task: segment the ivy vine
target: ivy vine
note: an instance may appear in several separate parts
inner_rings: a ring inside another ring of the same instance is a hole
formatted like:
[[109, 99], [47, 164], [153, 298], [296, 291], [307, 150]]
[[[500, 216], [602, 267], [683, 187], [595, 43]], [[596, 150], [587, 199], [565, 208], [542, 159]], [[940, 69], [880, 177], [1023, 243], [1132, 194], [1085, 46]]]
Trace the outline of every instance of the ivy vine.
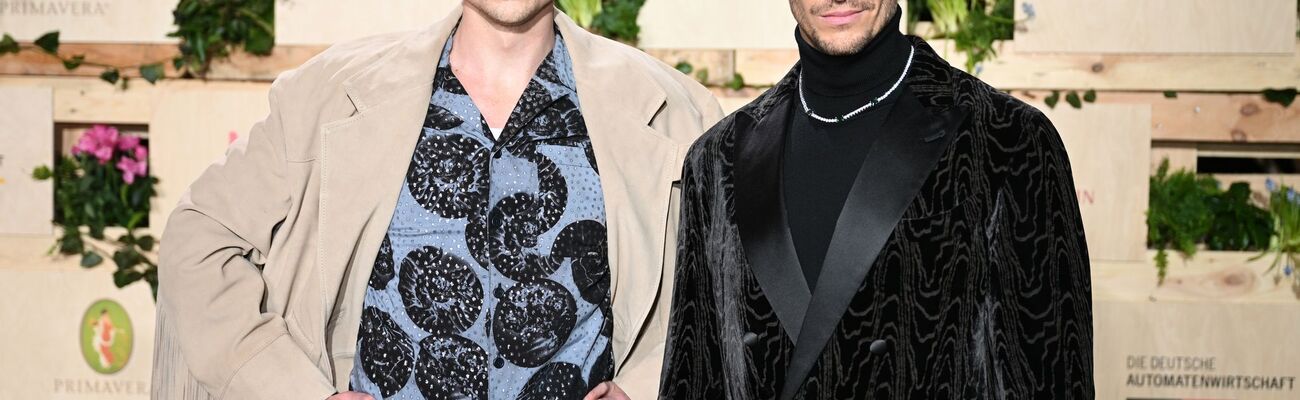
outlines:
[[557, 0], [556, 5], [582, 27], [602, 36], [634, 45], [638, 42], [640, 27], [637, 21], [640, 11], [644, 4], [645, 0]]
[[233, 49], [239, 48], [248, 53], [261, 56], [269, 55], [274, 47], [274, 0], [180, 0], [173, 13], [176, 30], [167, 36], [180, 38], [178, 55], [169, 59], [153, 60], [131, 65], [116, 65], [89, 59], [83, 54], [65, 54], [60, 52], [60, 32], [56, 31], [45, 33], [29, 44], [20, 44], [7, 32], [0, 39], [0, 56], [27, 51], [39, 52], [59, 60], [68, 71], [75, 70], [84, 66], [101, 68], [100, 79], [126, 89], [130, 81], [123, 71], [138, 71], [140, 77], [152, 84], [164, 78], [166, 63], [170, 62], [183, 78], [203, 78], [208, 73], [213, 62], [228, 57]]

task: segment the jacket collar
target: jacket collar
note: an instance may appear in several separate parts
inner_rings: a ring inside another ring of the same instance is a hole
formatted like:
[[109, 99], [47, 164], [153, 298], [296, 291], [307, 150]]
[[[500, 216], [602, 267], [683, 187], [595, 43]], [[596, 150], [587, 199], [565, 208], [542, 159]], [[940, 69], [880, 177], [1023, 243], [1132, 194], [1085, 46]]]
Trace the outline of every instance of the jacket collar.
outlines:
[[[417, 144], [444, 44], [461, 19], [463, 9], [457, 6], [442, 21], [398, 40], [382, 57], [345, 79], [341, 85], [357, 111], [344, 119], [323, 124], [319, 163], [321, 171], [317, 265], [322, 288], [339, 288], [336, 296], [332, 290], [322, 290], [322, 318], [338, 329], [330, 343], [354, 343], [365, 289], [378, 249], [389, 224], [412, 152]], [[569, 50], [581, 109], [599, 166], [606, 207], [613, 318], [616, 328], [613, 340], [615, 366], [620, 369], [651, 311], [662, 280], [666, 226], [672, 182], [681, 174], [677, 144], [648, 125], [667, 101], [667, 93], [647, 71], [658, 66], [645, 65], [633, 50], [587, 32], [557, 9], [555, 22]]]
[[[559, 30], [574, 61], [574, 74], [578, 82], [578, 92], [584, 102], [617, 102], [620, 109], [632, 114], [643, 124], [648, 124], [667, 97], [663, 89], [639, 66], [627, 66], [630, 59], [626, 54], [607, 51], [608, 45], [596, 52], [593, 48], [597, 41], [608, 40], [589, 33], [556, 8], [555, 24]], [[346, 79], [342, 86], [359, 112], [387, 101], [391, 94], [419, 85], [432, 84], [445, 42], [456, 28], [463, 14], [463, 6], [456, 6], [444, 19], [423, 30], [410, 34], [377, 62]]]
[[964, 118], [963, 108], [953, 106], [956, 72], [920, 39], [910, 38], [917, 51], [913, 66], [895, 104], [859, 172], [838, 220], [819, 280], [810, 293], [800, 269], [789, 232], [780, 187], [781, 156], [789, 115], [797, 94], [798, 65], [764, 96], [740, 110], [736, 126], [735, 189], [737, 194], [736, 219], [748, 263], [794, 346], [780, 398], [794, 398], [869, 272], [903, 214], [951, 142]]

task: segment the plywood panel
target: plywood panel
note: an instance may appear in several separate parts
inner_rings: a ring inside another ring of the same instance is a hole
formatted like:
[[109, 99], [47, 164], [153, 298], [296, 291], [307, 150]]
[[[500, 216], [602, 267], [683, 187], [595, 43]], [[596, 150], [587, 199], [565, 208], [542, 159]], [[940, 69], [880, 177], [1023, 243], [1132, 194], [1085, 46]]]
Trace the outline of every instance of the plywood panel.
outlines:
[[[1294, 87], [1300, 79], [1300, 46], [1293, 37], [1291, 44], [1292, 53], [1283, 55], [1170, 55], [1164, 56], [1120, 54], [1026, 54], [1018, 51], [1008, 41], [994, 44], [1000, 56], [980, 67], [979, 78], [1000, 89], [1082, 89], [1144, 91], [1197, 91], [1256, 92], [1269, 88]], [[737, 53], [737, 71], [745, 76], [747, 82], [757, 85], [770, 85], [778, 81], [798, 58], [796, 50], [761, 50], [739, 49]], [[930, 45], [953, 66], [963, 67], [966, 59], [965, 54], [954, 49], [951, 40], [932, 40]]]
[[329, 44], [389, 32], [422, 29], [442, 19], [449, 10], [460, 4], [460, 0], [385, 0], [381, 6], [371, 2], [343, 0], [291, 0], [276, 2], [276, 16], [277, 44], [290, 45], [314, 45]]
[[1260, 252], [1199, 251], [1191, 259], [1183, 259], [1177, 252], [1170, 252], [1168, 272], [1164, 285], [1157, 285], [1157, 271], [1154, 261], [1155, 251], [1146, 251], [1142, 260], [1131, 262], [1112, 262], [1100, 261], [1092, 263], [1093, 297], [1097, 300], [1144, 302], [1236, 303], [1247, 304], [1300, 304], [1300, 300], [1290, 286], [1290, 277], [1277, 282], [1278, 270], [1269, 271], [1273, 257], [1256, 258]]
[[270, 110], [267, 99], [269, 87], [261, 84], [210, 86], [190, 85], [169, 90], [161, 96], [150, 123], [151, 171], [161, 180], [150, 218], [152, 226], [165, 226], [166, 219], [184, 192], [203, 170], [224, 153], [229, 143], [232, 131], [236, 135], [246, 135], [253, 124], [265, 118]]
[[[78, 267], [76, 258], [21, 257], [0, 257], [0, 293], [5, 293], [6, 299], [0, 303], [0, 321], [6, 321], [5, 328], [0, 330], [0, 353], [7, 355], [5, 362], [0, 363], [0, 399], [102, 399], [106, 400], [149, 399], [154, 335], [154, 304], [147, 284], [136, 284], [122, 290], [113, 286], [111, 267], [107, 266], [86, 270]], [[83, 318], [99, 300], [108, 300], [121, 307], [129, 324], [117, 318], [113, 319], [114, 364], [126, 361], [116, 373], [100, 373], [91, 367], [102, 362], [97, 356], [88, 358], [82, 353], [82, 339], [97, 331]], [[13, 254], [12, 249], [44, 249], [55, 239], [51, 236], [41, 238], [0, 238], [0, 254]], [[129, 344], [130, 352], [121, 352], [124, 344]]]
[[[1300, 143], [1300, 107], [1293, 106], [1289, 107], [1267, 102], [1261, 94], [1179, 93], [1176, 98], [1166, 98], [1160, 92], [1100, 92], [1096, 102], [1104, 104], [1149, 104], [1152, 108], [1152, 139], [1170, 143], [1178, 142], [1191, 143], [1266, 143], [1270, 144], [1287, 143]], [[1043, 99], [1051, 93], [1045, 91], [1015, 91], [1014, 95], [1024, 100], [1041, 104]], [[1058, 107], [1069, 107], [1063, 101]]]
[[48, 234], [52, 231], [53, 207], [53, 187], [50, 181], [38, 182], [32, 179], [31, 175], [36, 166], [53, 164], [54, 147], [53, 94], [52, 89], [35, 87], [25, 88], [0, 88], [0, 235], [19, 234]]
[[1150, 157], [1150, 107], [1139, 105], [1092, 105], [1081, 110], [1060, 108], [1045, 111], [1058, 130], [1069, 154], [1073, 171], [1075, 184], [1086, 233], [1090, 256], [1093, 260], [1126, 261], [1140, 261], [1145, 253], [1146, 228], [1144, 215], [1148, 201], [1148, 178], [1143, 172], [1147, 170]]
[[795, 23], [787, 1], [724, 0], [654, 0], [646, 2], [638, 21], [642, 27], [641, 46], [647, 48], [677, 48], [698, 49], [703, 48], [792, 49], [796, 46], [794, 41]]
[[[1023, 29], [1015, 33], [1015, 42], [1018, 52], [1125, 53], [1165, 54], [1264, 53], [1291, 53], [1294, 48], [1296, 25], [1296, 0], [1238, 0], [1230, 2], [1219, 0], [1017, 0], [1017, 19], [1023, 21]], [[1025, 13], [1026, 4], [1035, 11], [1032, 17]]]
[[1300, 374], [1300, 348], [1292, 344], [1300, 320], [1300, 302], [1271, 304], [1192, 303], [1096, 300], [1094, 304], [1094, 368], [1097, 399], [1300, 399], [1297, 378]]
[[47, 32], [57, 30], [61, 32], [61, 40], [65, 42], [175, 42], [166, 34], [174, 29], [172, 12], [178, 0], [8, 0], [0, 2], [0, 30], [11, 34], [20, 41], [30, 41]]

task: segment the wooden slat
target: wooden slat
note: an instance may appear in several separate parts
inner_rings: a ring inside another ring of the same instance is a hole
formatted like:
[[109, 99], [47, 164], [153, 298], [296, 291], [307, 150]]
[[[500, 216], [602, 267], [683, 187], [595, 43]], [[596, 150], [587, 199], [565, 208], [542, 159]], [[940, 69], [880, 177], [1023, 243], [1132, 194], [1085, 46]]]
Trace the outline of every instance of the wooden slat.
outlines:
[[1060, 108], [1044, 111], [1055, 125], [1069, 154], [1077, 199], [1082, 216], [1091, 259], [1098, 261], [1141, 261], [1145, 247], [1145, 213], [1148, 200], [1148, 179], [1144, 173], [1150, 157], [1150, 107], [1143, 105], [1116, 105], [1096, 105], [1079, 110]]
[[[1272, 53], [1290, 54], [1293, 50], [1296, 28], [1296, 0], [1238, 0], [1228, 3], [1218, 0], [1017, 0], [1017, 21], [1022, 21], [1015, 35], [1016, 50], [1022, 53], [1128, 53], [1155, 54], [1220, 54], [1225, 53], [1248, 54]], [[1036, 14], [1031, 17], [1024, 12], [1024, 5], [1031, 5]]]
[[1269, 257], [1253, 260], [1260, 252], [1199, 251], [1190, 259], [1183, 259], [1177, 252], [1170, 252], [1168, 274], [1163, 285], [1157, 286], [1157, 270], [1154, 263], [1155, 251], [1145, 251], [1142, 259], [1135, 262], [1093, 262], [1092, 267], [1093, 298], [1097, 300], [1126, 301], [1142, 302], [1147, 301], [1205, 303], [1271, 303], [1296, 304], [1298, 298], [1288, 285], [1275, 283], [1276, 274], [1268, 271], [1273, 258]]
[[[1300, 81], [1300, 53], [1285, 56], [1245, 55], [1200, 56], [1017, 54], [1009, 43], [998, 44], [1000, 56], [983, 67], [980, 78], [998, 88], [1012, 90], [1057, 89], [1092, 89], [1114, 91], [1149, 91], [1254, 92], [1269, 88], [1295, 87]], [[736, 52], [731, 57], [734, 68], [752, 86], [770, 86], [785, 75], [798, 58], [796, 50], [740, 50], [706, 50], [702, 53], [662, 50], [652, 52], [668, 63], [675, 63], [684, 54], [716, 60], [720, 68], [726, 69], [726, 52]], [[237, 54], [230, 60], [217, 63], [208, 79], [219, 80], [272, 80], [281, 72], [298, 66], [323, 50], [324, 46], [282, 46], [267, 58]], [[173, 45], [156, 45], [98, 44], [94, 45], [65, 45], [64, 54], [87, 54], [89, 58], [119, 65], [130, 65], [168, 59], [176, 54]], [[0, 57], [0, 75], [98, 76], [100, 69], [87, 67], [71, 72], [65, 71], [57, 60], [41, 54], [25, 52], [17, 56], [11, 55]], [[951, 42], [942, 40], [932, 42], [954, 65], [964, 65], [964, 54], [951, 49]], [[176, 76], [169, 66], [169, 76]]]
[[709, 77], [705, 84], [717, 86], [726, 84], [731, 78], [735, 70], [735, 52], [731, 50], [689, 50], [667, 49], [646, 49], [647, 53], [672, 66], [676, 66], [680, 62], [684, 61], [691, 64], [694, 70], [690, 75], [697, 78], [700, 70], [707, 69]]
[[50, 233], [49, 221], [53, 218], [53, 184], [49, 181], [36, 181], [31, 178], [32, 171], [39, 165], [52, 166], [54, 134], [52, 118], [53, 93], [49, 88], [29, 87], [0, 87], [0, 234], [41, 235]]
[[[1208, 142], [1225, 143], [1300, 143], [1300, 104], [1293, 104], [1290, 108], [1267, 102], [1260, 94], [1232, 94], [1180, 93], [1177, 98], [1169, 99], [1164, 97], [1162, 93], [1144, 92], [1099, 92], [1097, 99], [1098, 104], [1150, 104], [1152, 108], [1152, 139], [1160, 141]], [[1032, 103], [1040, 104], [1049, 93], [1041, 91], [1014, 91], [1015, 96]], [[1056, 107], [1071, 107], [1062, 100]]]
[[268, 90], [270, 84], [266, 82], [243, 82], [180, 80], [167, 80], [155, 85], [145, 83], [133, 84], [130, 89], [123, 91], [95, 78], [83, 77], [28, 77], [0, 76], [0, 87], [16, 86], [23, 87], [51, 87], [54, 91], [54, 121], [61, 123], [102, 123], [147, 125], [151, 122], [156, 108], [168, 91], [208, 88], [214, 90]]
[[[214, 63], [207, 78], [211, 80], [272, 80], [280, 73], [297, 67], [323, 50], [324, 46], [277, 46], [271, 55], [264, 57], [238, 52], [232, 54], [230, 58]], [[87, 60], [115, 66], [134, 66], [157, 62], [164, 63], [166, 77], [173, 79], [180, 77], [170, 62], [179, 52], [176, 46], [171, 44], [63, 44], [59, 52], [65, 55], [85, 55]], [[57, 58], [36, 51], [26, 51], [13, 55], [0, 56], [0, 75], [73, 76], [98, 77], [105, 69], [95, 66], [85, 66], [71, 71], [67, 70]], [[124, 76], [139, 78], [140, 74], [135, 68], [121, 71]], [[143, 80], [136, 80], [135, 85], [148, 85]]]
[[[982, 67], [979, 78], [1000, 89], [1058, 89], [1065, 88], [1128, 91], [1193, 91], [1252, 92], [1270, 88], [1295, 87], [1300, 81], [1300, 51], [1290, 55], [1177, 55], [1019, 54], [1008, 41], [995, 45], [1000, 56]], [[739, 49], [736, 56], [737, 71], [745, 76], [747, 82], [758, 85], [769, 85], [780, 80], [798, 58], [795, 50], [761, 50]], [[936, 40], [930, 43], [955, 66], [964, 67], [965, 55], [953, 49], [950, 41]], [[1293, 42], [1293, 48], [1300, 49], [1300, 44]]]
[[1150, 159], [1151, 163], [1149, 173], [1154, 175], [1164, 160], [1168, 160], [1170, 170], [1175, 171], [1181, 169], [1195, 171], [1197, 166], [1197, 158], [1198, 150], [1195, 143], [1177, 142], [1156, 142], [1152, 144], [1152, 153]]

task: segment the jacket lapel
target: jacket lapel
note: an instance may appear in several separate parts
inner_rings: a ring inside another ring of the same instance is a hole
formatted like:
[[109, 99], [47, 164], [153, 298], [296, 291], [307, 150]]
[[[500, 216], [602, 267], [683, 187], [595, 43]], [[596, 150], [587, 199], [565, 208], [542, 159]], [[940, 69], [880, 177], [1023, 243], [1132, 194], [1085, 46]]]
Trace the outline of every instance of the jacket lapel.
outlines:
[[[328, 321], [329, 343], [344, 346], [354, 346], [366, 284], [383, 237], [388, 228], [413, 151], [418, 142], [433, 88], [433, 82], [442, 47], [461, 16], [458, 8], [448, 18], [400, 42], [382, 59], [344, 81], [342, 85], [356, 111], [353, 116], [321, 126], [319, 230], [317, 259], [322, 288], [322, 320]], [[334, 365], [348, 370], [352, 365]]]
[[668, 98], [660, 86], [625, 54], [610, 49], [596, 48], [598, 38], [579, 27], [568, 17], [557, 11], [556, 23], [570, 52], [580, 105], [599, 170], [605, 205], [614, 328], [614, 358], [616, 369], [621, 369], [656, 300], [663, 275], [665, 240], [672, 184], [680, 175], [680, 157], [676, 143], [652, 129], [649, 124]]
[[870, 151], [861, 168], [838, 220], [819, 279], [800, 332], [782, 390], [782, 399], [791, 399], [802, 385], [849, 305], [905, 211], [932, 171], [958, 128], [963, 116], [959, 108], [954, 107], [936, 116], [924, 107], [912, 91], [904, 90], [882, 129], [879, 141]]
[[[419, 138], [443, 46], [462, 15], [459, 6], [442, 21], [398, 44], [387, 56], [344, 82], [344, 87], [357, 110], [354, 116], [322, 126], [320, 232], [317, 260], [321, 269], [323, 313], [333, 313], [331, 328], [342, 341], [354, 343], [366, 286], [382, 238], [388, 227], [410, 158]], [[662, 276], [664, 241], [672, 183], [681, 172], [677, 144], [648, 126], [668, 97], [661, 87], [624, 53], [592, 50], [594, 37], [557, 11], [556, 23], [569, 49], [582, 111], [600, 170], [605, 202], [615, 328], [615, 366], [622, 366], [654, 303]], [[342, 289], [338, 298], [325, 298], [332, 288]]]
[[787, 132], [787, 124], [791, 102], [788, 96], [775, 95], [769, 112], [750, 126], [738, 126], [736, 130], [735, 179], [735, 212], [739, 234], [748, 263], [786, 332], [792, 341], [798, 340], [811, 297], [807, 282], [799, 267], [788, 224], [780, 183], [784, 136]]

